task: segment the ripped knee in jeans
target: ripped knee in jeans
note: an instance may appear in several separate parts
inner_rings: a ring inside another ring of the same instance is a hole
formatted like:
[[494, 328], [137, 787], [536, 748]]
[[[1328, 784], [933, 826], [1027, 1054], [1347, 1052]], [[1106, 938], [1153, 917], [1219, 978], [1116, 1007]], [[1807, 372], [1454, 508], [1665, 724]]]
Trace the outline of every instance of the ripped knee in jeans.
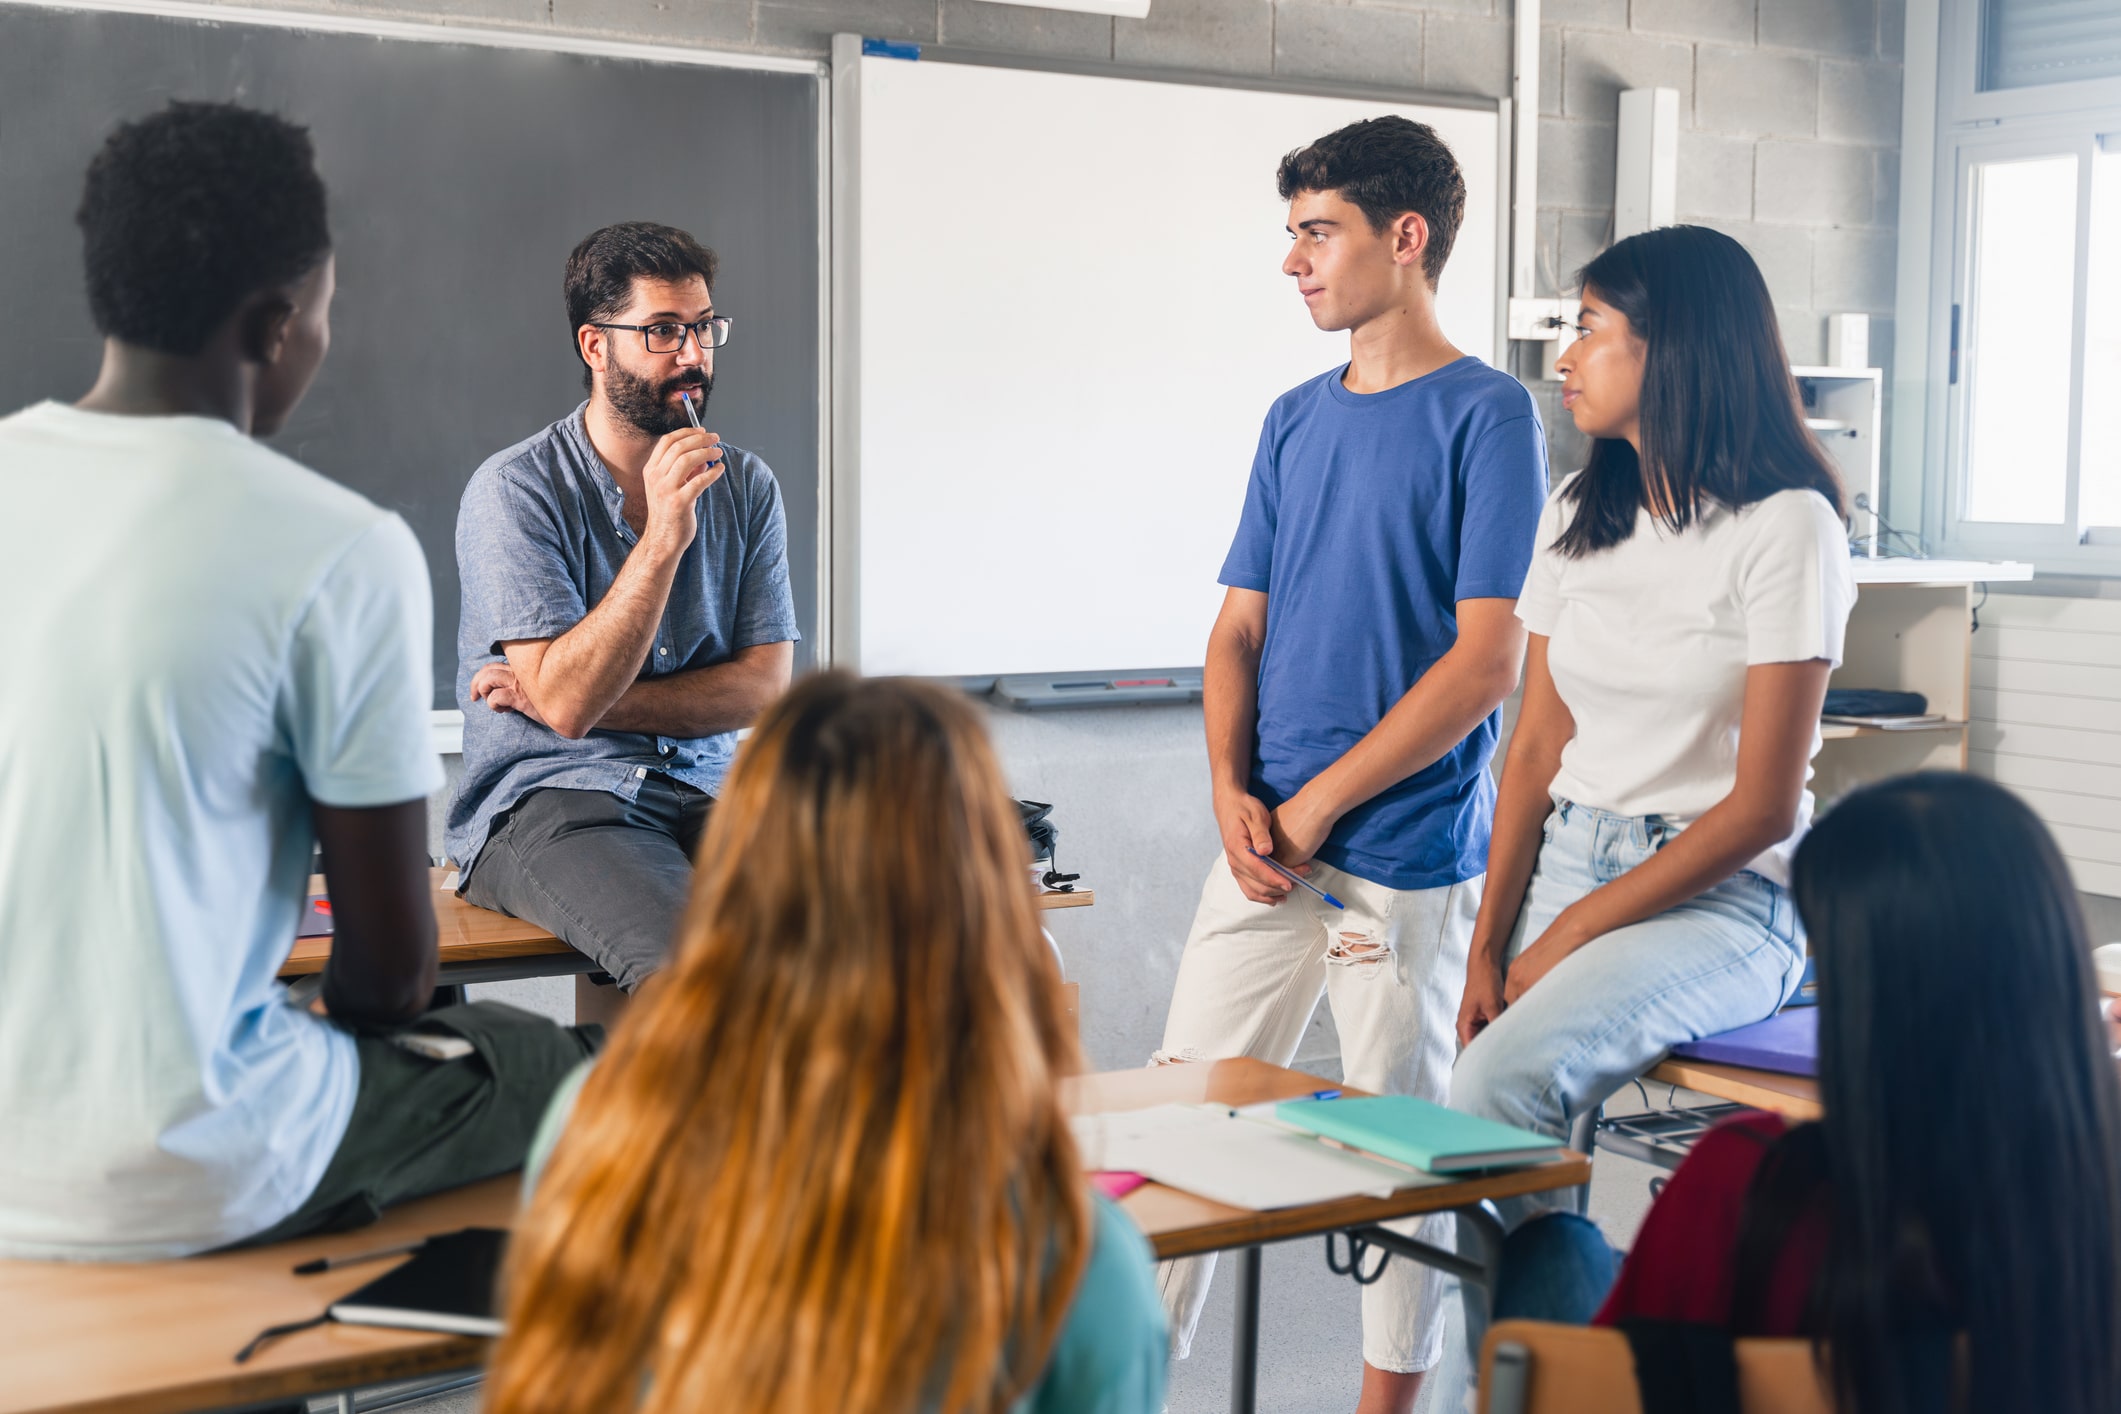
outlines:
[[1378, 968], [1393, 957], [1393, 949], [1390, 943], [1363, 932], [1343, 931], [1335, 935], [1325, 954], [1325, 961], [1329, 965], [1360, 968], [1366, 970]]

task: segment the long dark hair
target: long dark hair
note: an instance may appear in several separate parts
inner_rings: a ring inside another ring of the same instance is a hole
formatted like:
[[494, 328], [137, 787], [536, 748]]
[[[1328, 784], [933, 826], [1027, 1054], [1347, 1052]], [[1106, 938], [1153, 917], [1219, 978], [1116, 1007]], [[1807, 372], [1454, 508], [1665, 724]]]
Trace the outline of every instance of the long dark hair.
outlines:
[[[1762, 1285], [1777, 1232], [1812, 1192], [1827, 1194], [1832, 1238], [1812, 1296], [1810, 1322], [1845, 1414], [1925, 1414], [1944, 1407], [1956, 1380], [1959, 1409], [2108, 1414], [2121, 1407], [2121, 1095], [2075, 891], [2055, 843], [2027, 806], [2004, 788], [1967, 774], [1932, 771], [1861, 788], [1829, 812], [1798, 849], [1793, 891], [1819, 963], [1821, 1121], [1787, 1133], [1759, 1172], [1740, 1229], [1739, 1290]], [[1954, 1372], [1953, 1343], [1964, 1337], [1966, 1362]]]
[[1576, 508], [1555, 546], [1572, 558], [1622, 543], [1633, 534], [1640, 509], [1655, 506], [1663, 523], [1676, 534], [1693, 523], [1711, 500], [1734, 510], [1790, 488], [1816, 490], [1845, 517], [1842, 487], [1834, 466], [1806, 427], [1769, 292], [1754, 260], [1737, 240], [1705, 227], [1669, 226], [1634, 235], [1610, 247], [1580, 271], [1579, 284], [1625, 317], [1647, 346], [1640, 409], [1641, 457], [1626, 440], [1598, 438], [1582, 471], [1563, 492]]

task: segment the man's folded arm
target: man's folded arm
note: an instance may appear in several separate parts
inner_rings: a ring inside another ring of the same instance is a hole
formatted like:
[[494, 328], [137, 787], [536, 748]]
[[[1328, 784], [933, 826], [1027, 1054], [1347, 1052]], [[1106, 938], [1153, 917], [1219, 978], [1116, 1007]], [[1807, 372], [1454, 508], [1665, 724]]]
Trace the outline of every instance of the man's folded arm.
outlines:
[[635, 681], [595, 725], [602, 729], [683, 738], [705, 737], [745, 727], [789, 686], [792, 675], [793, 641], [757, 645], [741, 649], [723, 663]]

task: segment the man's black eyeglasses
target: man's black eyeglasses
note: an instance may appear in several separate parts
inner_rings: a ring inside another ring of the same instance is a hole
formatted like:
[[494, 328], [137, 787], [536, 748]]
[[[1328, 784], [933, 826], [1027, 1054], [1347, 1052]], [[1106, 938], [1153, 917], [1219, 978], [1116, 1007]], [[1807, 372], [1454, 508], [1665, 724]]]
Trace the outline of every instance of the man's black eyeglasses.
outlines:
[[592, 322], [592, 326], [609, 330], [628, 330], [638, 332], [642, 335], [647, 353], [674, 353], [682, 350], [688, 330], [704, 351], [727, 345], [733, 321], [729, 317], [711, 316], [693, 323], [665, 322], [643, 325]]

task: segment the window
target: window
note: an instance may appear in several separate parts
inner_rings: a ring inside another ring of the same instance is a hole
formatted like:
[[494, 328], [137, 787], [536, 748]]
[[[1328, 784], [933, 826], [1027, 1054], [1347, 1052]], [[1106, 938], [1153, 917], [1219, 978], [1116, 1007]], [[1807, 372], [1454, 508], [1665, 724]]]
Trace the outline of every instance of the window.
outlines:
[[1926, 175], [1936, 230], [1928, 273], [1927, 344], [1901, 353], [1927, 362], [1921, 479], [1923, 530], [1934, 552], [2032, 560], [2044, 573], [2121, 574], [2121, 5], [2113, 0], [1940, 0], [1935, 169]]

